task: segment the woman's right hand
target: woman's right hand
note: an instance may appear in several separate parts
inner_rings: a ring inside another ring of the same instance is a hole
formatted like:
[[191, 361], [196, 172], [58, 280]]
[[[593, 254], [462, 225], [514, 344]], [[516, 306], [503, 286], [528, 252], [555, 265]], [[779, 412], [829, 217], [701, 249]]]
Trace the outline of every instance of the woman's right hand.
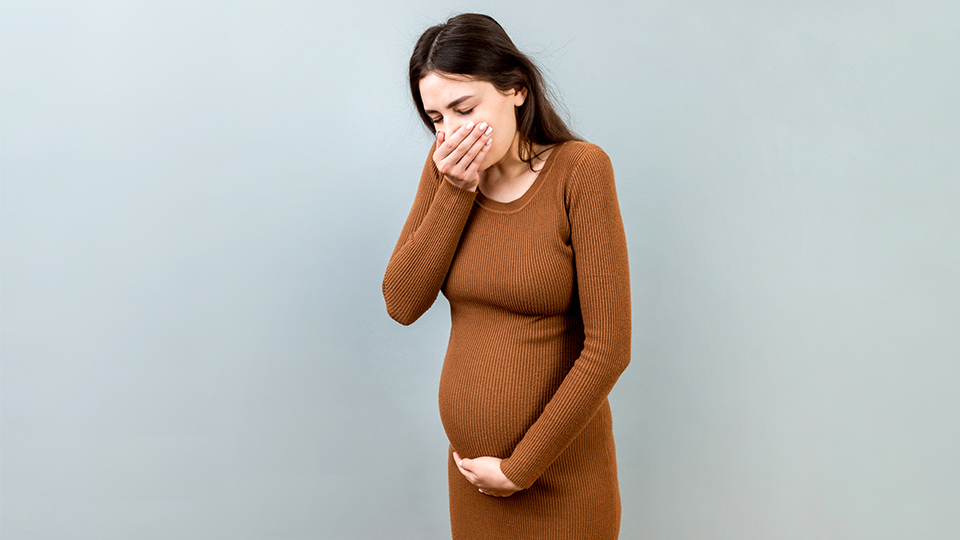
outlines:
[[476, 191], [479, 183], [479, 167], [491, 146], [492, 141], [491, 134], [493, 129], [484, 122], [475, 126], [473, 121], [459, 128], [448, 140], [444, 132], [437, 132], [437, 148], [433, 155], [433, 159], [438, 169], [444, 177], [456, 187], [470, 191]]

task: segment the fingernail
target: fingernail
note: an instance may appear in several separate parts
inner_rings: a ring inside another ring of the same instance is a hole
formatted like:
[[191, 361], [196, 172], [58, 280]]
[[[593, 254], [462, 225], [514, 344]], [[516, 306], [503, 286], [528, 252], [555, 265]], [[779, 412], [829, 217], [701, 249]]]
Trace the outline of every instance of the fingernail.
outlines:
[[480, 124], [479, 125], [479, 129], [482, 131], [486, 129], [487, 128], [487, 124], [488, 123], [484, 122]]
[[492, 143], [492, 139], [487, 139], [487, 141], [485, 143], [486, 146], [488, 146]]
[[458, 467], [462, 467], [462, 460], [457, 462]]
[[485, 135], [490, 135], [492, 132], [492, 127], [488, 127], [485, 132]]
[[470, 123], [466, 124], [464, 129], [467, 131], [468, 131], [472, 130], [475, 124], [472, 122], [468, 122]]

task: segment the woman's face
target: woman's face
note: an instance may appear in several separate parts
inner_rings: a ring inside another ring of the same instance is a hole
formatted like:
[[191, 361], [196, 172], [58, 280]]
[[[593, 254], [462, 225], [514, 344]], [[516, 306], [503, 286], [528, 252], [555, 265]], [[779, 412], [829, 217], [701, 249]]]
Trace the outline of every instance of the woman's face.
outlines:
[[463, 125], [471, 122], [478, 124], [485, 122], [493, 128], [491, 147], [480, 166], [481, 171], [500, 161], [512, 149], [517, 133], [516, 116], [515, 109], [525, 101], [526, 89], [512, 90], [505, 94], [500, 93], [491, 83], [456, 75], [446, 74], [440, 75], [432, 72], [418, 82], [425, 111], [433, 121], [436, 131], [443, 131], [447, 140]]

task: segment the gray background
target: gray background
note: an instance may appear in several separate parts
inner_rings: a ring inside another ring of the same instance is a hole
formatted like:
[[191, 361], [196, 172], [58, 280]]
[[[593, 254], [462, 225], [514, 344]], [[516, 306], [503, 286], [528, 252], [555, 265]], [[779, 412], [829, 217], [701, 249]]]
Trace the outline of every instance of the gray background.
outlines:
[[516, 2], [64, 1], [5, 1], [0, 12], [2, 179], [2, 423], [0, 529], [3, 539], [431, 539], [448, 537], [444, 435], [437, 414], [436, 389], [450, 320], [444, 300], [410, 329], [395, 324], [385, 313], [380, 288], [383, 270], [410, 205], [430, 141], [408, 98], [404, 68], [419, 32], [459, 11], [486, 11], [545, 67], [578, 132], [607, 151], [614, 163], [631, 256], [634, 311], [634, 358], [612, 395], [623, 494], [623, 539], [944, 539], [960, 537], [960, 42], [960, 3], [953, 1]]

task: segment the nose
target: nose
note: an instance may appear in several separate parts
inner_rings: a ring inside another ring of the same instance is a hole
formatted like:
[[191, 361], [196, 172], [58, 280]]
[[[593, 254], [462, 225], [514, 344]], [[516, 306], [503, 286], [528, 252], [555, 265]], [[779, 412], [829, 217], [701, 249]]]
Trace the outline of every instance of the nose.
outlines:
[[460, 130], [462, 126], [466, 124], [466, 122], [462, 122], [455, 124], [451, 122], [450, 125], [445, 126], [446, 130], [447, 128], [446, 135], [447, 137], [451, 136], [459, 130]]

